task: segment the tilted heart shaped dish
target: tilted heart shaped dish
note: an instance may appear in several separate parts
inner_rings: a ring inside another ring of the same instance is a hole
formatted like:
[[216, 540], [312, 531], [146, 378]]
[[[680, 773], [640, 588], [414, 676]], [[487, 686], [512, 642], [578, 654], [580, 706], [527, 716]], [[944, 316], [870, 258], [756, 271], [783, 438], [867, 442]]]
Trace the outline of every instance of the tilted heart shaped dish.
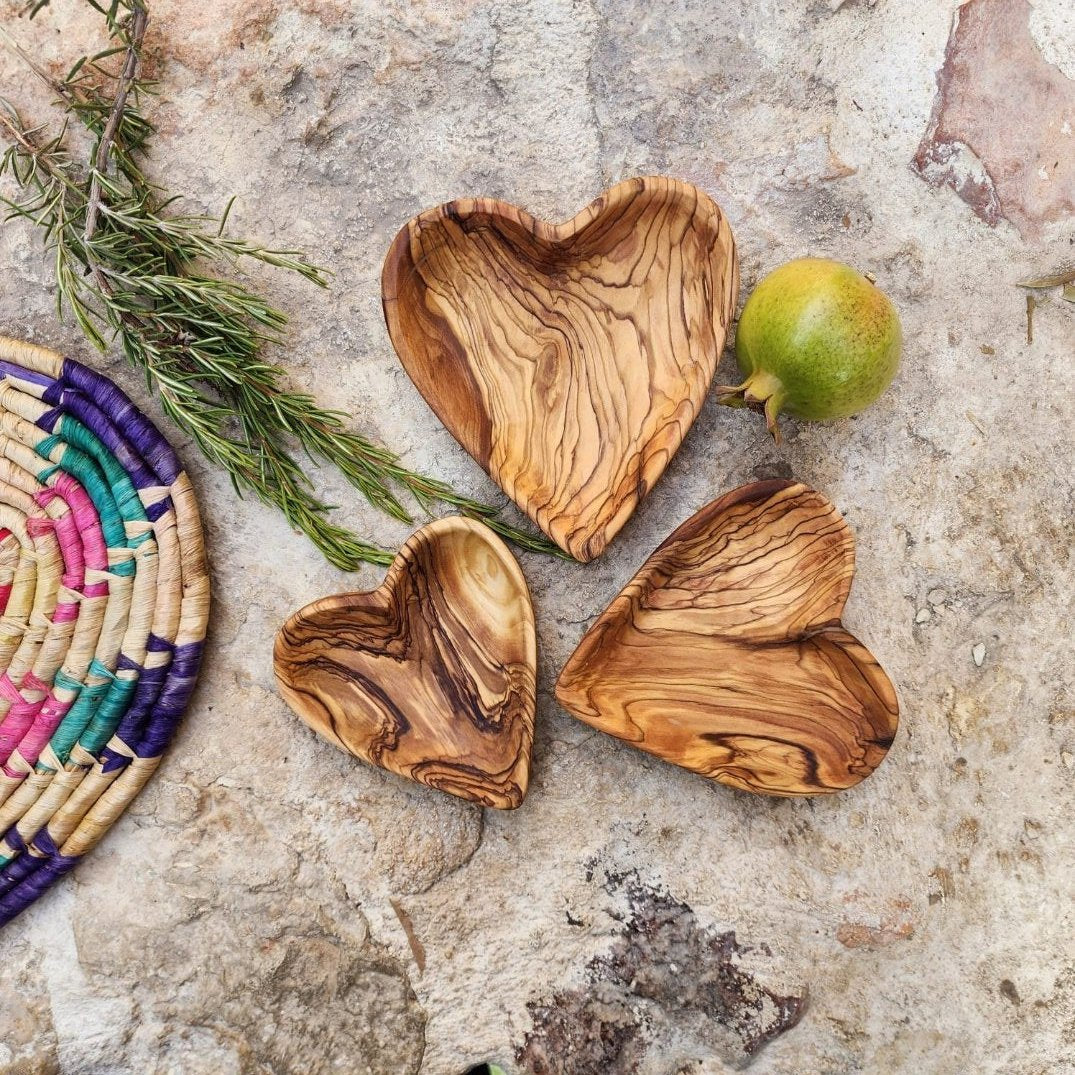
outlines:
[[791, 796], [832, 792], [852, 786], [870, 774], [885, 756], [897, 728], [898, 704], [891, 682], [870, 652], [839, 622], [854, 573], [853, 539], [849, 527], [827, 498], [801, 484], [768, 480], [743, 487], [709, 504], [682, 525], [657, 549], [586, 634], [559, 677], [555, 695], [576, 717], [645, 751], [741, 790]]
[[719, 361], [738, 292], [738, 264], [731, 230], [716, 204], [697, 187], [665, 177], [631, 179], [609, 189], [575, 217], [559, 226], [545, 223], [513, 205], [489, 199], [464, 199], [424, 212], [406, 224], [388, 251], [382, 274], [383, 305], [390, 336], [405, 369], [443, 423], [524, 512], [570, 555], [585, 562], [600, 554], [664, 470], [697, 415]]
[[536, 642], [533, 612], [525, 579], [507, 548], [485, 525], [464, 518], [447, 518], [427, 525], [410, 538], [392, 564], [382, 585], [372, 592], [343, 594], [315, 601], [290, 617], [277, 636], [273, 662], [280, 689], [291, 707], [313, 729], [343, 749], [372, 764], [486, 806], [512, 809], [521, 804], [527, 790], [534, 725]]

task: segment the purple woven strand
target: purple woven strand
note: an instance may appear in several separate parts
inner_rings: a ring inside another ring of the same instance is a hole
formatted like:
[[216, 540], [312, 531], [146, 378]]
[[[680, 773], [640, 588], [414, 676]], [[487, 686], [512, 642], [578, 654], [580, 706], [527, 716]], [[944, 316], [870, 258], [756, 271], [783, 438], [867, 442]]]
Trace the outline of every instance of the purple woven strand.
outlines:
[[[36, 425], [47, 432], [52, 433], [57, 423], [64, 413], [63, 407], [52, 407], [36, 420]], [[52, 394], [51, 386], [44, 396]], [[51, 384], [55, 385], [56, 381]]]
[[[139, 677], [134, 696], [114, 735], [125, 743], [139, 756], [143, 756], [136, 745], [143, 732], [144, 727], [155, 719], [155, 709], [172, 667], [170, 663], [155, 667], [145, 667]], [[110, 754], [106, 757], [102, 754], [105, 772], [127, 764], [126, 757]]]
[[29, 857], [22, 854], [26, 849], [26, 844], [21, 834], [18, 830], [16, 822], [3, 834], [3, 839], [15, 850], [17, 857], [6, 866], [0, 875], [0, 896], [6, 893], [20, 881], [29, 871], [23, 867], [24, 860]]
[[0, 373], [11, 376], [25, 382], [41, 385], [48, 385], [54, 382], [54, 378], [42, 373], [28, 369], [11, 362], [0, 360]]
[[[6, 894], [18, 887], [27, 879], [47, 864], [50, 858], [60, 855], [59, 848], [46, 830], [41, 830], [31, 842], [32, 847], [43, 854], [35, 855], [22, 853], [10, 863], [4, 874], [0, 888], [0, 894]], [[27, 844], [14, 826], [4, 836], [19, 853], [27, 851]]]
[[148, 520], [155, 523], [174, 507], [170, 497], [166, 497], [160, 501], [150, 504], [144, 508]]
[[[140, 489], [159, 484], [157, 477], [139, 454], [137, 446], [133, 446], [114, 426], [109, 415], [113, 408], [109, 399], [102, 400], [105, 410], [79, 390], [66, 386], [62, 381], [56, 381], [44, 392], [43, 400], [65, 414], [69, 413], [76, 418], [100, 439], [130, 477], [136, 488]], [[37, 421], [40, 426], [47, 415]]]
[[169, 742], [194, 690], [203, 653], [203, 642], [195, 642], [175, 647], [168, 677], [163, 686], [152, 714], [136, 743], [130, 744], [139, 757], [153, 757], [161, 753]]
[[[150, 635], [148, 650], [158, 652], [171, 651], [172, 657], [167, 665], [145, 668], [141, 671], [134, 698], [115, 733], [139, 757], [152, 757], [162, 752], [168, 743], [194, 689], [203, 651], [202, 642], [177, 646]], [[129, 763], [128, 757], [111, 752], [104, 764], [105, 772]]]
[[171, 485], [183, 470], [178, 458], [170, 444], [122, 390], [111, 381], [73, 359], [65, 359], [62, 372], [63, 381], [86, 394], [133, 440], [142, 456], [156, 475], [160, 485]]
[[79, 860], [78, 856], [64, 856], [46, 830], [42, 830], [33, 841], [33, 847], [42, 853], [41, 857], [23, 853], [4, 869], [3, 884], [0, 888], [0, 926], [4, 925], [43, 894], [57, 880], [72, 869]]

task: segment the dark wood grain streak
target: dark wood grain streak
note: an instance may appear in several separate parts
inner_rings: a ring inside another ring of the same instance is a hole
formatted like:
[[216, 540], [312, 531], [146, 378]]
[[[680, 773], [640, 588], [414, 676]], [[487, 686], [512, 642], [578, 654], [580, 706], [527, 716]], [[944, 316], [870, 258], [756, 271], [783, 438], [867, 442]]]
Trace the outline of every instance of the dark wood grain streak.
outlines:
[[848, 788], [870, 774], [885, 756], [897, 729], [898, 703], [891, 682], [867, 648], [843, 628], [840, 619], [854, 573], [853, 535], [827, 498], [801, 484], [771, 480], [745, 486], [711, 503], [677, 529], [657, 550], [588, 631], [560, 675], [555, 692], [560, 703], [581, 720], [660, 757], [742, 790], [778, 795], [813, 795]]
[[731, 230], [716, 204], [696, 187], [663, 176], [628, 180], [609, 189], [573, 219], [553, 226], [510, 204], [489, 199], [464, 199], [424, 212], [404, 226], [388, 251], [382, 274], [382, 296], [389, 333], [405, 369], [443, 423], [529, 517], [570, 554], [583, 562], [600, 554], [659, 477], [697, 415], [719, 361], [738, 292], [738, 264]]
[[365, 761], [486, 806], [515, 808], [527, 791], [534, 726], [536, 640], [529, 592], [517, 563], [500, 540], [480, 523], [455, 517], [425, 526], [406, 543], [378, 590], [340, 595], [315, 601], [290, 617], [275, 640], [274, 667], [281, 693], [300, 717], [327, 739]]

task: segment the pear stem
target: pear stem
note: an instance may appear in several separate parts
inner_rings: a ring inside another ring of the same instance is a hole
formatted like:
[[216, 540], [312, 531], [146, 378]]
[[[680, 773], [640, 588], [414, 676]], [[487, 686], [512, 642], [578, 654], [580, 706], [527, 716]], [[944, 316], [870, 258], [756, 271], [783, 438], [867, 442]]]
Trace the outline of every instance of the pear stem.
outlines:
[[767, 427], [775, 442], [780, 443], [781, 437], [778, 422], [778, 416], [784, 400], [784, 385], [774, 374], [758, 370], [748, 376], [744, 382], [737, 386], [718, 386], [716, 390], [719, 404], [733, 407], [746, 407], [764, 414]]

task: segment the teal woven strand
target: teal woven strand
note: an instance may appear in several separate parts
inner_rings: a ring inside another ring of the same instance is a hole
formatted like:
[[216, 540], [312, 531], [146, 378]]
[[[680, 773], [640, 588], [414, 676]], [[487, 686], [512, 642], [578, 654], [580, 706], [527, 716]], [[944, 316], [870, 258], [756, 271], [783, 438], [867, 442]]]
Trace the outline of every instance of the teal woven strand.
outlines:
[[[89, 724], [112, 685], [112, 678], [100, 683], [84, 683], [78, 698], [54, 732], [50, 740], [50, 745], [62, 766], [69, 761], [71, 751]], [[40, 771], [46, 771], [50, 768], [39, 764]]]
[[[57, 445], [64, 448], [59, 464], [86, 489], [102, 521], [102, 532], [109, 549], [134, 548], [148, 537], [148, 533], [127, 537], [124, 522], [147, 522], [144, 506], [129, 476], [102, 441], [78, 420], [64, 414], [56, 426], [56, 431], [38, 445], [37, 453], [48, 456]], [[104, 683], [85, 683], [78, 699], [61, 721], [50, 739], [50, 745], [60, 763], [66, 766], [75, 744], [90, 736], [82, 745], [96, 755], [101, 747], [90, 747], [104, 734], [102, 746], [107, 742], [129, 704], [138, 677], [120, 682], [133, 684], [131, 688], [117, 687], [115, 676], [94, 658], [87, 674], [105, 678]], [[133, 558], [110, 566], [110, 572], [118, 576], [134, 576], [136, 568]], [[38, 771], [47, 771], [48, 767], [39, 762]]]
[[105, 543], [108, 548], [121, 548], [126, 546], [127, 540], [120, 509], [101, 469], [91, 456], [66, 442], [54, 433], [41, 442], [34, 451], [47, 459], [56, 447], [63, 447], [63, 453], [60, 462], [49, 466], [36, 475], [43, 485], [58, 466], [82, 485], [97, 510]]
[[101, 701], [89, 724], [79, 739], [79, 745], [94, 756], [98, 755], [112, 737], [129, 706], [138, 683], [138, 676], [130, 678], [115, 679], [109, 686], [108, 693]]
[[[57, 431], [64, 441], [75, 446], [93, 458], [101, 468], [108, 483], [122, 518], [130, 522], [146, 521], [147, 517], [141, 500], [130, 478], [119, 462], [99, 438], [79, 421], [65, 414], [57, 425]], [[128, 544], [132, 546], [140, 543], [140, 539]]]

